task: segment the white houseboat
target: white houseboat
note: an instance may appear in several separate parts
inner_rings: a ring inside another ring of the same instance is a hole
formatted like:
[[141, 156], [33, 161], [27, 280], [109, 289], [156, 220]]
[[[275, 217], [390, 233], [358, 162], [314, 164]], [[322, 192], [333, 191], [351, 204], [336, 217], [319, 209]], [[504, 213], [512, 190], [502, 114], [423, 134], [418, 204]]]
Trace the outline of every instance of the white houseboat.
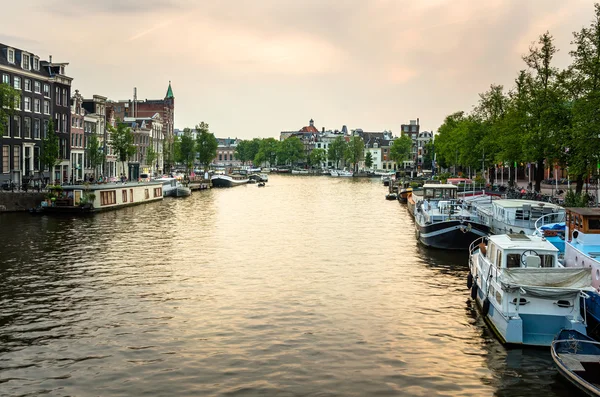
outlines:
[[53, 195], [57, 196], [41, 203], [40, 210], [45, 213], [88, 213], [116, 209], [128, 206], [138, 205], [163, 199], [162, 183], [158, 182], [133, 182], [129, 183], [117, 183], [63, 186], [59, 189], [51, 189], [50, 191]]
[[580, 313], [581, 297], [587, 297], [586, 292], [591, 290], [591, 273], [589, 268], [565, 268], [558, 261], [558, 249], [543, 237], [523, 234], [504, 234], [487, 237], [487, 244], [483, 238], [474, 242], [470, 250], [469, 266], [470, 271], [466, 285], [471, 289], [471, 298], [476, 300], [485, 319], [503, 343], [525, 345], [550, 346], [556, 335], [563, 329], [572, 329], [586, 334], [586, 322]]
[[217, 188], [224, 187], [233, 187], [248, 184], [249, 179], [247, 175], [237, 174], [214, 174], [211, 178], [211, 182], [213, 187]]
[[473, 202], [473, 206], [482, 222], [488, 225], [492, 234], [522, 234], [531, 235], [535, 233], [536, 229], [535, 223], [540, 217], [544, 217], [546, 222], [562, 222], [565, 218], [565, 209], [558, 205], [539, 201], [516, 199], [499, 199], [476, 202]]
[[577, 267], [590, 268], [592, 272], [592, 284], [596, 291], [600, 293], [600, 208], [567, 208], [566, 224], [565, 249], [564, 262], [566, 267]]

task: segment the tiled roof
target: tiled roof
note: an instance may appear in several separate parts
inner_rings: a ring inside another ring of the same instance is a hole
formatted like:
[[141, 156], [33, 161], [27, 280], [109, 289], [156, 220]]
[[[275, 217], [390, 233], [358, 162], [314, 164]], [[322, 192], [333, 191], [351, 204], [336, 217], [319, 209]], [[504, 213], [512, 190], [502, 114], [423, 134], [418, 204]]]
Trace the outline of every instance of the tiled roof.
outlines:
[[[18, 69], [23, 70], [21, 71], [39, 75], [41, 77], [50, 77], [49, 70], [41, 65], [42, 60], [40, 60], [40, 66], [38, 71], [34, 70], [31, 64], [31, 70], [21, 68], [22, 53], [24, 52], [35, 57], [36, 55], [29, 52], [0, 43], [0, 65], [7, 66]], [[15, 63], [8, 63], [8, 48], [14, 49], [15, 53]], [[30, 62], [34, 62], [32, 58]]]

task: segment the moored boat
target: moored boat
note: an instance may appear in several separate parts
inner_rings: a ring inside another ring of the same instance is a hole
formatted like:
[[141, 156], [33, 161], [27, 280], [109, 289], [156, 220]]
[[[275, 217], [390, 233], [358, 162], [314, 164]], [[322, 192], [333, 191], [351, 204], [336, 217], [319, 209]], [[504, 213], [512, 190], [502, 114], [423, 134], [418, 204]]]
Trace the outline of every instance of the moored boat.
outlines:
[[566, 215], [565, 248], [564, 263], [566, 267], [586, 267], [591, 268], [592, 274], [593, 286], [598, 293], [600, 290], [600, 208], [568, 208]]
[[249, 180], [247, 176], [238, 174], [216, 174], [211, 177], [211, 182], [213, 187], [233, 187], [247, 184]]
[[558, 205], [539, 201], [515, 199], [498, 199], [496, 200], [489, 200], [482, 202], [474, 202], [473, 206], [482, 222], [489, 225], [491, 233], [496, 234], [508, 234], [519, 233], [529, 235], [534, 234], [536, 230], [535, 223], [541, 217], [545, 217], [547, 222], [560, 222], [565, 220], [565, 209]]
[[586, 322], [580, 313], [581, 305], [580, 300], [591, 288], [591, 273], [589, 268], [573, 269], [562, 267], [558, 260], [558, 249], [542, 237], [522, 234], [504, 234], [476, 240], [470, 247], [469, 267], [470, 271], [466, 286], [471, 289], [471, 297], [481, 309], [482, 316], [503, 343], [542, 346], [550, 346], [556, 335], [563, 329], [572, 329], [586, 334]]
[[593, 396], [600, 396], [600, 343], [595, 341], [586, 335], [574, 330], [562, 330], [551, 344], [551, 354], [560, 374], [575, 386], [588, 395]]

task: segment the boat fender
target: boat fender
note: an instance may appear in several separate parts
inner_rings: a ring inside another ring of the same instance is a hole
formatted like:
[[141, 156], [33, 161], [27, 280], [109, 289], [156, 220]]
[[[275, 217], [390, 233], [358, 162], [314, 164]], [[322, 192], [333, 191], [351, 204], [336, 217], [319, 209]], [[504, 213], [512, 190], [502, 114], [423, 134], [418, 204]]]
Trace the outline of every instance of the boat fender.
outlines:
[[575, 238], [575, 240], [578, 236], [579, 232], [576, 230], [574, 230], [572, 234], [573, 238]]
[[470, 289], [472, 288], [473, 284], [473, 276], [471, 272], [469, 272], [467, 279], [467, 288]]
[[477, 296], [478, 287], [476, 283], [475, 282], [472, 286], [471, 291], [471, 295], [470, 293], [471, 299], [475, 300]]
[[483, 302], [482, 307], [482, 312], [483, 316], [487, 316], [487, 315], [489, 311], [490, 302], [488, 298], [486, 297]]

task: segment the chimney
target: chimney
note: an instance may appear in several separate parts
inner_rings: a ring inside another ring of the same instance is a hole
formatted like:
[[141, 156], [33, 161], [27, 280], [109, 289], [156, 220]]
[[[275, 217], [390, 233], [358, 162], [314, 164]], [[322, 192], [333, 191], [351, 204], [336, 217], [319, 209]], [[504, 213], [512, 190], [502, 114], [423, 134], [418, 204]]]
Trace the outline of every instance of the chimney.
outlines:
[[52, 63], [52, 55], [49, 55], [49, 63]]
[[417, 127], [419, 124], [419, 118], [417, 118]]
[[323, 126], [322, 128], [322, 133], [324, 134], [325, 133], [325, 129]]

